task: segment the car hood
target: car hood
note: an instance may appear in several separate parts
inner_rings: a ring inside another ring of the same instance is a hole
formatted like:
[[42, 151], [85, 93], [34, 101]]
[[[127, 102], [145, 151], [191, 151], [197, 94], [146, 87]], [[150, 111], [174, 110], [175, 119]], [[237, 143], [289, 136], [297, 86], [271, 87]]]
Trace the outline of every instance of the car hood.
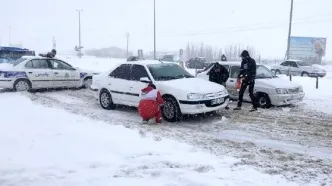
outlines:
[[174, 89], [182, 91], [188, 93], [199, 93], [203, 94], [208, 93], [212, 93], [222, 91], [225, 89], [224, 87], [215, 83], [210, 82], [199, 78], [184, 78], [182, 79], [173, 80], [167, 81], [157, 81], [157, 83], [156, 84], [162, 88], [170, 89]]
[[256, 79], [256, 85], [261, 86], [273, 88], [284, 88], [288, 89], [289, 88], [293, 88], [301, 86], [300, 84], [295, 83], [288, 80], [283, 79], [279, 78], [274, 78], [272, 79]]

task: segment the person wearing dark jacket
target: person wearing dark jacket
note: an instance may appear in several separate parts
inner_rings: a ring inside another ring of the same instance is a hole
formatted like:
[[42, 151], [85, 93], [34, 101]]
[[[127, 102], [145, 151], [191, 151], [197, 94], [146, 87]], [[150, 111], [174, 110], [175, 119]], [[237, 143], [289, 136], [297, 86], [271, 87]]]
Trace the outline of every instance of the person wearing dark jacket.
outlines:
[[241, 110], [241, 108], [243, 100], [243, 96], [246, 89], [249, 85], [249, 95], [251, 99], [253, 107], [250, 111], [250, 112], [257, 111], [258, 104], [254, 94], [254, 90], [256, 73], [256, 64], [255, 60], [251, 58], [248, 51], [244, 50], [241, 54], [242, 59], [240, 72], [238, 76], [238, 79], [242, 79], [241, 87], [239, 93], [239, 98], [237, 106], [238, 107], [233, 110]]
[[54, 49], [51, 50], [53, 51], [46, 53], [48, 54], [39, 54], [39, 56], [44, 57], [50, 58], [54, 58], [56, 54], [56, 50]]
[[229, 73], [227, 69], [222, 65], [217, 62], [216, 62], [212, 68], [209, 73], [209, 81], [225, 86], [227, 81], [229, 77]]
[[[209, 81], [212, 82], [222, 85], [225, 87], [226, 87], [226, 83], [229, 77], [229, 73], [227, 69], [222, 65], [217, 62], [216, 62], [212, 68], [209, 73]], [[227, 110], [230, 108], [227, 106], [224, 108]]]

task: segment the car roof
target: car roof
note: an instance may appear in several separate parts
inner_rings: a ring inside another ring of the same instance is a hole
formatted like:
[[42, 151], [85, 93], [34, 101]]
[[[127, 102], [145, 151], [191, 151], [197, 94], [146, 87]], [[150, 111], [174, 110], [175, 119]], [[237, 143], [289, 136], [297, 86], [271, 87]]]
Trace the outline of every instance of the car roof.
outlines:
[[56, 58], [50, 58], [38, 56], [23, 56], [20, 58], [24, 58], [29, 60], [34, 59], [58, 59]]
[[284, 60], [287, 61], [298, 62], [302, 62], [302, 60], [298, 60], [288, 59], [289, 60]]
[[145, 65], [158, 64], [162, 64], [164, 63], [158, 60], [141, 60], [139, 61], [128, 61], [121, 64], [130, 64]]
[[241, 62], [231, 61], [217, 61], [219, 64], [224, 65], [231, 65], [229, 66], [236, 65], [241, 65]]

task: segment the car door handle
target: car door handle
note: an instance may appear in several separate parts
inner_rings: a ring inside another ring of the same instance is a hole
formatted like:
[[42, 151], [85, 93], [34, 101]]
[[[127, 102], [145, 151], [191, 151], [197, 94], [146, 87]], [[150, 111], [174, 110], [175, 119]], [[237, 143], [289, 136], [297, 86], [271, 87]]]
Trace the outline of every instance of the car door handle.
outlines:
[[134, 87], [130, 87], [128, 88], [132, 88]]
[[54, 74], [58, 74], [58, 72], [54, 72]]
[[230, 82], [234, 82], [234, 80], [230, 80]]
[[27, 72], [30, 74], [32, 74], [32, 72]]

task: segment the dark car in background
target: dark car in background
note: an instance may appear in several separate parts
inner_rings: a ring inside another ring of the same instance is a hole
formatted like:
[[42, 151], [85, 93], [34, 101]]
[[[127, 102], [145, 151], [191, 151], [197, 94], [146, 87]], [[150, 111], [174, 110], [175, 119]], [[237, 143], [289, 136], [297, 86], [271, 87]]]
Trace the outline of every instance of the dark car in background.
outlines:
[[186, 67], [190, 69], [203, 69], [207, 66], [209, 65], [209, 64], [206, 59], [205, 57], [194, 57], [196, 58], [191, 58], [190, 60], [186, 62]]

